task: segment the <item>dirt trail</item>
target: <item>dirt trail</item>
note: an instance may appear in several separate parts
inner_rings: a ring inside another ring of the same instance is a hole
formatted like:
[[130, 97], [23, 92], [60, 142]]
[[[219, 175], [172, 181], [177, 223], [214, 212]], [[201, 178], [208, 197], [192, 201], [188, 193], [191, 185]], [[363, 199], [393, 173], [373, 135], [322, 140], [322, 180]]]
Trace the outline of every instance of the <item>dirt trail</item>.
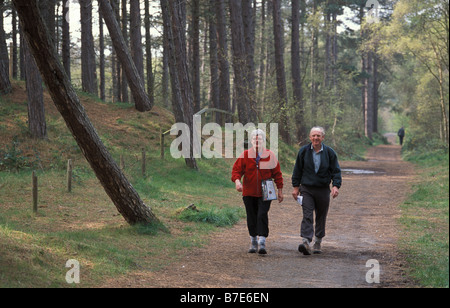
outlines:
[[[212, 236], [210, 243], [207, 247], [192, 250], [179, 262], [166, 269], [153, 273], [146, 272], [136, 273], [120, 281], [110, 282], [113, 286], [138, 287], [253, 287], [291, 288], [328, 287], [410, 287], [414, 286], [405, 276], [402, 270], [402, 259], [397, 250], [398, 229], [397, 219], [400, 215], [399, 205], [407, 196], [411, 183], [414, 179], [414, 168], [400, 159], [400, 146], [384, 145], [370, 149], [366, 162], [341, 162], [343, 173], [343, 184], [338, 198], [332, 201], [327, 222], [327, 236], [323, 239], [322, 255], [303, 256], [297, 250], [300, 241], [299, 234], [302, 212], [291, 196], [290, 174], [285, 175], [285, 201], [280, 204], [276, 201], [272, 205], [270, 213], [270, 236], [268, 240], [268, 256], [248, 255], [249, 237], [244, 220], [233, 228]], [[366, 282], [366, 274], [371, 268], [366, 267], [366, 261], [376, 259], [381, 267], [379, 284], [370, 284]]]

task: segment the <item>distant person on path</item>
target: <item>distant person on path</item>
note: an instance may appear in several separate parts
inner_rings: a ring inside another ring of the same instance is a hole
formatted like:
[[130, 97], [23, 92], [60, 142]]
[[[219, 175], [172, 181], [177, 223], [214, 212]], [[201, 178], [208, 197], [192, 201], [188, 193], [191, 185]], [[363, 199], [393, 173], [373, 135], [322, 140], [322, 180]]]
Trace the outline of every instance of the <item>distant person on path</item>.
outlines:
[[[276, 158], [273, 152], [265, 148], [266, 135], [263, 130], [257, 129], [252, 132], [250, 137], [252, 146], [249, 150], [244, 151], [235, 162], [232, 171], [232, 180], [235, 184], [237, 192], [242, 192], [247, 215], [247, 223], [248, 229], [251, 239], [251, 247], [249, 253], [258, 253], [262, 255], [267, 254], [266, 247], [266, 239], [269, 235], [269, 224], [268, 213], [270, 209], [271, 201], [263, 201], [262, 186], [261, 187], [262, 180], [273, 179], [278, 189], [278, 201], [282, 203], [283, 199], [282, 187], [283, 189], [283, 178], [279, 163]], [[244, 175], [243, 183], [241, 183], [241, 179]]]
[[[309, 136], [311, 143], [302, 147], [299, 151], [293, 172], [292, 179], [293, 190], [292, 195], [296, 201], [299, 195], [303, 196], [302, 208], [303, 210], [303, 219], [301, 223], [301, 234], [302, 242], [297, 249], [305, 255], [309, 255], [313, 253], [317, 254], [321, 253], [321, 246], [322, 240], [325, 235], [326, 220], [330, 202], [330, 194], [333, 199], [337, 197], [342, 183], [341, 172], [337, 155], [333, 149], [323, 144], [325, 136], [325, 130], [321, 127], [313, 127], [310, 132]], [[330, 192], [330, 184], [332, 181], [332, 188]], [[314, 239], [314, 244], [312, 248], [310, 247]], [[314, 225], [314, 211], [316, 216]]]
[[399, 137], [401, 147], [403, 144], [403, 140], [405, 136], [405, 132], [404, 127], [401, 127], [398, 132], [397, 134]]

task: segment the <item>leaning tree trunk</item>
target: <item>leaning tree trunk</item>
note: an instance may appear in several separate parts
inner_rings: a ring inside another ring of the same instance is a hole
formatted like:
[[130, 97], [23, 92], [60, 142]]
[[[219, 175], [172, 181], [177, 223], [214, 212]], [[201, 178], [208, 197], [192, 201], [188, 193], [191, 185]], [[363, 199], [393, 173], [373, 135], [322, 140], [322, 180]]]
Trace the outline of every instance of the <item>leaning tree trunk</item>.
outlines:
[[149, 207], [144, 204], [137, 193], [121, 171], [103, 144], [91, 123], [65, 73], [44, 23], [39, 11], [36, 0], [12, 0], [20, 18], [23, 32], [43, 78], [52, 97], [54, 103], [61, 114], [86, 158], [108, 195], [127, 222], [131, 224], [156, 222], [158, 220]]
[[151, 110], [153, 107], [148, 96], [145, 91], [144, 82], [141, 78], [124, 39], [109, 0], [99, 0], [100, 6], [100, 10], [103, 16], [103, 18], [108, 28], [115, 50], [125, 72], [132, 94], [135, 104], [136, 109], [142, 112]]

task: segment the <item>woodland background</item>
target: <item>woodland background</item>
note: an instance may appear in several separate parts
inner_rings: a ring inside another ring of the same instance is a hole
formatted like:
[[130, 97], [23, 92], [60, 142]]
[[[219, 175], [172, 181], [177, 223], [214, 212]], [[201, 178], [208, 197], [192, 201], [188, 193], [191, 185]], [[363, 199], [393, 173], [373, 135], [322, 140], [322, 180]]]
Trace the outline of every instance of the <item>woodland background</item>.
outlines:
[[[406, 126], [411, 148], [429, 141], [448, 147], [448, 1], [437, 0], [413, 1], [320, 0], [268, 1], [247, 0], [127, 1], [112, 0], [111, 4], [140, 76], [144, 82], [151, 106], [155, 104], [166, 107], [176, 112], [178, 99], [170, 80], [171, 48], [178, 48], [187, 62], [187, 72], [173, 67], [173, 71], [185, 76], [187, 83], [182, 89], [190, 95], [188, 101], [194, 113], [205, 107], [213, 107], [236, 113], [241, 123], [280, 122], [280, 136], [288, 143], [307, 143], [307, 130], [314, 125], [323, 125], [328, 131], [335, 146], [342, 140], [365, 137], [372, 139], [374, 134]], [[98, 2], [91, 0], [68, 1], [40, 0], [39, 4], [67, 73], [75, 86], [106, 101], [133, 102], [124, 71], [98, 7]], [[42, 82], [22, 39], [17, 15], [10, 1], [2, 0], [0, 4], [3, 18], [0, 34], [1, 93], [10, 92], [9, 78], [26, 79], [30, 102], [36, 112], [30, 111], [30, 129], [33, 136], [45, 139], [45, 113], [41, 105]], [[81, 33], [73, 33], [67, 20], [73, 10], [80, 10]], [[171, 35], [167, 35], [171, 23], [164, 24], [171, 14], [179, 14], [178, 24]], [[174, 11], [163, 12], [162, 7], [174, 5]], [[376, 12], [380, 20], [372, 20]], [[174, 36], [180, 37], [178, 47]]]

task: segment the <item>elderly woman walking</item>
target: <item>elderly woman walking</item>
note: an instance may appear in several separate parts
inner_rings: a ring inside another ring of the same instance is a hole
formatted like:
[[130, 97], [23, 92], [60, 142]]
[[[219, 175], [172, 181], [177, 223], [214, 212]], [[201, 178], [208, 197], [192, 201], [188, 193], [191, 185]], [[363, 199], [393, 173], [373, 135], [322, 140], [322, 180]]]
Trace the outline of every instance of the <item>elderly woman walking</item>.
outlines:
[[[266, 239], [269, 235], [269, 224], [268, 213], [270, 209], [271, 200], [264, 201], [262, 184], [263, 180], [273, 179], [278, 189], [278, 201], [283, 202], [283, 179], [279, 164], [273, 152], [265, 148], [266, 135], [263, 130], [258, 129], [251, 132], [251, 138], [252, 148], [243, 152], [236, 161], [233, 167], [231, 180], [235, 183], [237, 191], [242, 192], [247, 215], [247, 225], [251, 240], [251, 247], [249, 253], [258, 253], [262, 255], [267, 254], [266, 245]], [[240, 181], [243, 176], [243, 183]]]

